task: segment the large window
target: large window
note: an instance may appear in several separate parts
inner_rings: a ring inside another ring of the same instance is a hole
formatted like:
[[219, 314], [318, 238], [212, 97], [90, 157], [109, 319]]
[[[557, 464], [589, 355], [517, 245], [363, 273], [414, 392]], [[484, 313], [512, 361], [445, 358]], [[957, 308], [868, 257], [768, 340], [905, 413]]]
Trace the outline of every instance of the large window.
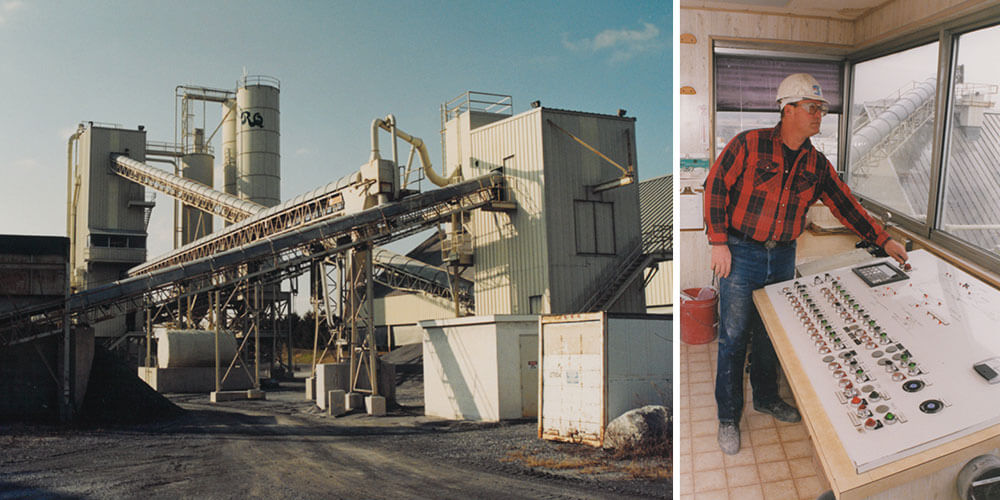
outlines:
[[1000, 67], [996, 62], [996, 51], [1000, 44], [1000, 25], [956, 36], [955, 74], [952, 80], [951, 105], [944, 170], [944, 187], [941, 208], [941, 230], [995, 255], [1000, 253], [1000, 108], [998, 104], [998, 86], [1000, 82]]
[[615, 254], [614, 219], [613, 203], [579, 200], [575, 200], [574, 206], [576, 249], [578, 254], [590, 254], [611, 255]]
[[874, 200], [892, 210], [919, 220], [926, 220], [930, 177], [930, 164], [933, 144], [935, 80], [938, 52], [938, 42], [925, 45], [856, 64], [854, 68], [853, 95], [851, 110], [849, 186], [858, 194]]
[[717, 48], [714, 55], [715, 89], [716, 112], [715, 117], [715, 155], [720, 154], [728, 142], [740, 132], [753, 129], [775, 127], [781, 119], [776, 100], [777, 88], [783, 79], [792, 73], [810, 73], [821, 83], [824, 95], [830, 102], [830, 112], [823, 120], [820, 133], [810, 139], [814, 146], [836, 166], [838, 161], [838, 135], [842, 101], [843, 62], [836, 60], [824, 60], [806, 59], [786, 55], [733, 49]]
[[[1000, 261], [1000, 105], [1000, 66], [996, 62], [996, 48], [1000, 46], [1000, 14], [994, 13], [991, 20], [985, 18], [957, 20], [930, 33], [914, 35], [914, 43], [904, 50], [859, 55], [859, 61], [851, 67], [851, 99], [848, 116], [850, 121], [847, 170], [849, 186], [878, 214], [892, 213], [899, 224], [974, 262], [995, 267]], [[947, 96], [947, 103], [936, 102], [942, 96]]]

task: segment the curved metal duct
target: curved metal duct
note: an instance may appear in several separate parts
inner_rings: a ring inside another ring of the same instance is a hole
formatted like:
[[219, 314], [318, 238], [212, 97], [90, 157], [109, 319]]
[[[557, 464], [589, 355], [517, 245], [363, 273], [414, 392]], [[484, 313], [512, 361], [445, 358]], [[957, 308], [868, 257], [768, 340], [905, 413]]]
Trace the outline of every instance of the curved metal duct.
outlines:
[[876, 116], [873, 120], [853, 134], [851, 141], [851, 161], [862, 158], [870, 152], [872, 148], [884, 140], [891, 132], [908, 118], [917, 109], [925, 102], [934, 96], [936, 87], [936, 78], [929, 78], [904, 94], [890, 107]]

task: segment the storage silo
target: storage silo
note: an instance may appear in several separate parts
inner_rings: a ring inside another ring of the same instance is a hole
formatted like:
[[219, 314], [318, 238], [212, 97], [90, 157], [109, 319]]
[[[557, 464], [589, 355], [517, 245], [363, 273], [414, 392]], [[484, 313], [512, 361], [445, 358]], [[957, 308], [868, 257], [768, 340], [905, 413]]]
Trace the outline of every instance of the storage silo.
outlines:
[[279, 83], [277, 79], [265, 76], [245, 76], [239, 82], [237, 90], [237, 190], [240, 197], [268, 207], [277, 205], [280, 201], [280, 172]]
[[[185, 153], [181, 159], [182, 175], [185, 178], [209, 187], [214, 187], [213, 170], [214, 156], [208, 152], [204, 142], [204, 129], [195, 129], [194, 146], [193, 151]], [[213, 232], [213, 219], [212, 215], [190, 206], [185, 205], [182, 210], [182, 245], [188, 243]]]
[[237, 138], [237, 118], [236, 103], [235, 99], [227, 99], [222, 106], [222, 160], [224, 192], [235, 196], [238, 195], [237, 186]]

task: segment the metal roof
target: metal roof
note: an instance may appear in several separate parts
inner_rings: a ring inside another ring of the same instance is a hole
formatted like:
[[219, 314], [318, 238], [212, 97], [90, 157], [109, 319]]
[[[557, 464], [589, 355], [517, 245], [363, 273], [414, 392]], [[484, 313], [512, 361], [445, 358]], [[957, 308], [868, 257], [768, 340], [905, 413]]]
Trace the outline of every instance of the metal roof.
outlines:
[[[992, 252], [997, 252], [1000, 245], [1000, 218], [997, 207], [1000, 202], [1000, 177], [995, 166], [1000, 164], [1000, 113], [985, 113], [982, 126], [977, 133], [972, 129], [953, 128], [946, 173], [946, 186], [941, 219], [942, 228], [953, 235]], [[907, 155], [907, 147], [899, 148], [898, 152], [892, 155], [893, 164], [898, 168], [907, 167], [899, 177], [909, 201], [921, 215], [926, 211], [926, 202], [929, 190], [932, 141], [927, 140], [922, 131], [913, 135], [909, 142], [919, 145], [918, 154]], [[968, 225], [966, 229], [948, 227]], [[929, 129], [932, 125], [928, 124], [924, 127]]]
[[639, 198], [641, 218], [641, 230], [646, 253], [659, 252], [672, 252], [673, 244], [672, 234], [673, 216], [673, 189], [672, 174], [662, 176], [639, 182]]

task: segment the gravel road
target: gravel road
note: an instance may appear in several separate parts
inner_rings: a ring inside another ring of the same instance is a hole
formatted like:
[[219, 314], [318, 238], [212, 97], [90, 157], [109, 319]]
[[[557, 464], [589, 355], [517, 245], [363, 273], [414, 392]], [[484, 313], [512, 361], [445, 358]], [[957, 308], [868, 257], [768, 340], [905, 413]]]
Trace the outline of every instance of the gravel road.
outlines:
[[400, 405], [381, 418], [357, 413], [338, 418], [323, 415], [313, 404], [305, 400], [302, 382], [298, 379], [268, 390], [267, 401], [243, 401], [211, 404], [205, 395], [176, 395], [169, 398], [186, 411], [157, 422], [126, 425], [93, 425], [72, 428], [19, 424], [0, 425], [0, 498], [309, 498], [548, 499], [671, 498], [670, 458], [617, 458], [590, 447], [537, 440], [535, 422], [482, 423], [443, 421], [423, 416], [419, 379], [407, 381], [397, 388]]

